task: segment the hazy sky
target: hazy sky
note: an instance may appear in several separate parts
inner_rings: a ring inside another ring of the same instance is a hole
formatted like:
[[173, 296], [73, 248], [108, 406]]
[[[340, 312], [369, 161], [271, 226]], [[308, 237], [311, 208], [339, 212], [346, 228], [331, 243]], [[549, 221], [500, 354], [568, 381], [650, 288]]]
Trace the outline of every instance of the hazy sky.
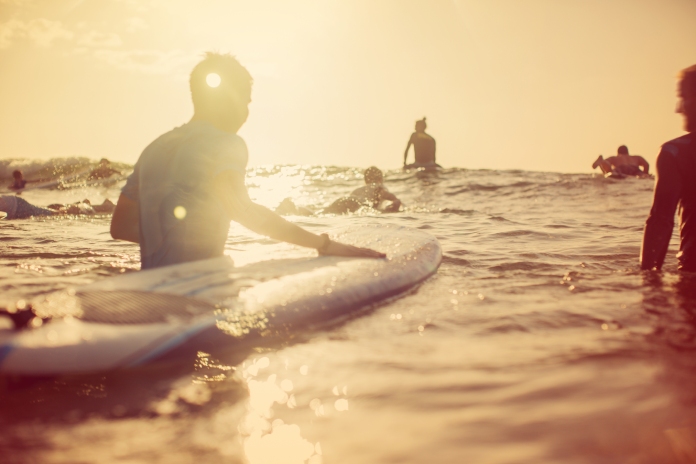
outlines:
[[396, 167], [401, 164], [404, 149], [415, 120], [427, 115], [430, 133], [438, 141], [438, 161], [445, 166], [587, 172], [598, 154], [613, 155], [620, 143], [653, 162], [661, 143], [683, 133], [680, 117], [674, 113], [677, 71], [696, 62], [696, 0], [314, 0], [0, 0], [0, 157], [28, 157], [85, 156], [134, 162], [144, 147], [158, 135], [189, 120], [192, 110], [186, 76], [205, 50], [230, 52], [249, 68], [255, 79], [250, 119], [240, 132], [250, 147], [250, 165], [273, 163]]

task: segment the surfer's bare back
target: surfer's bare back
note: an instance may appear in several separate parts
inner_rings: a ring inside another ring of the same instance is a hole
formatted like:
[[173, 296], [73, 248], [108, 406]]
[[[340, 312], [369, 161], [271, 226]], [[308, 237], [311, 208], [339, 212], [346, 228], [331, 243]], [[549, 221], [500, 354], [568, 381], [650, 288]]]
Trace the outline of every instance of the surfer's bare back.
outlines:
[[644, 232], [641, 254], [641, 268], [645, 270], [658, 269], [662, 267], [673, 231], [675, 211], [679, 205], [680, 233], [680, 250], [677, 255], [680, 270], [696, 272], [696, 64], [682, 71], [678, 89], [678, 101], [677, 112], [683, 115], [684, 127], [688, 134], [670, 141], [663, 145], [656, 162], [656, 179], [653, 203]]
[[194, 67], [189, 82], [195, 112], [189, 122], [162, 135], [145, 148], [121, 193], [111, 223], [111, 237], [140, 244], [142, 270], [215, 257], [223, 255], [231, 219], [254, 231], [275, 239], [318, 250], [320, 254], [341, 256], [384, 257], [384, 253], [331, 241], [327, 234], [317, 235], [287, 221], [268, 209], [251, 201], [245, 185], [245, 175], [248, 156], [246, 144], [236, 133], [247, 120], [251, 98], [252, 77], [232, 55], [207, 53], [204, 59]]
[[[436, 161], [436, 143], [434, 138], [425, 132], [427, 125], [425, 117], [421, 120], [416, 121], [415, 126], [415, 130], [410, 137], [406, 148], [404, 154], [403, 164], [405, 168], [412, 167], [418, 167], [437, 166]], [[415, 164], [407, 165], [407, 161], [409, 150], [413, 144], [414, 150]]]
[[649, 176], [649, 164], [643, 157], [636, 155], [630, 155], [627, 146], [623, 145], [617, 149], [617, 155], [605, 159], [601, 154], [592, 165], [593, 169], [599, 167], [605, 175], [626, 176]]

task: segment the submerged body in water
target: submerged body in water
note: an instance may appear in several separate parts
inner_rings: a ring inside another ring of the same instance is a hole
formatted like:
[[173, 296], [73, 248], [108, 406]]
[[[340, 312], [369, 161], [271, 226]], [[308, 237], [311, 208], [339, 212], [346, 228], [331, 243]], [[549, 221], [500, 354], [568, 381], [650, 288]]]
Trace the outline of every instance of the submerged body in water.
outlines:
[[[201, 352], [195, 364], [164, 372], [145, 372], [40, 382], [2, 391], [0, 397], [1, 449], [16, 462], [117, 462], [124, 459], [222, 463], [237, 462], [382, 462], [601, 463], [632, 462], [680, 464], [696, 429], [692, 387], [696, 380], [693, 282], [677, 272], [677, 240], [673, 239], [661, 274], [640, 272], [638, 260], [642, 230], [652, 198], [652, 182], [630, 178], [618, 183], [584, 174], [449, 169], [426, 177], [398, 170], [386, 173], [390, 191], [406, 205], [397, 214], [326, 215], [302, 218], [303, 226], [318, 232], [351, 225], [392, 223], [422, 230], [439, 238], [445, 257], [437, 275], [414, 292], [341, 324], [320, 330], [301, 330], [277, 344], [220, 355]], [[109, 217], [65, 216], [0, 223], [0, 306], [137, 270], [141, 264], [137, 245], [112, 240], [108, 235]], [[321, 166], [280, 166], [248, 169], [249, 195], [268, 208], [291, 196], [300, 206], [326, 207], [344, 194], [365, 185], [362, 170]], [[268, 240], [233, 223], [224, 248], [238, 266], [265, 260], [316, 256], [314, 252]], [[72, 203], [83, 198], [116, 200], [121, 185], [23, 193], [31, 204]]]

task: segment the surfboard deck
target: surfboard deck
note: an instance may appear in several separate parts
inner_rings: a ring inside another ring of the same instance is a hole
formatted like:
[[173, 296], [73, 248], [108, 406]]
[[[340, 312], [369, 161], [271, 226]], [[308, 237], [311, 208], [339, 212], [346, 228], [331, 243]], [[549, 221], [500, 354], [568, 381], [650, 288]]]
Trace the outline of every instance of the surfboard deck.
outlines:
[[263, 261], [236, 268], [228, 257], [223, 257], [126, 274], [106, 279], [71, 291], [56, 293], [33, 303], [37, 315], [48, 320], [39, 327], [21, 330], [0, 330], [0, 374], [38, 376], [101, 372], [155, 365], [178, 357], [184, 348], [203, 351], [213, 346], [230, 346], [249, 337], [260, 338], [278, 336], [337, 322], [371, 306], [408, 291], [437, 271], [441, 258], [441, 249], [436, 239], [425, 232], [394, 225], [362, 225], [336, 231], [330, 237], [343, 242], [376, 249], [388, 254], [386, 259], [322, 257]]

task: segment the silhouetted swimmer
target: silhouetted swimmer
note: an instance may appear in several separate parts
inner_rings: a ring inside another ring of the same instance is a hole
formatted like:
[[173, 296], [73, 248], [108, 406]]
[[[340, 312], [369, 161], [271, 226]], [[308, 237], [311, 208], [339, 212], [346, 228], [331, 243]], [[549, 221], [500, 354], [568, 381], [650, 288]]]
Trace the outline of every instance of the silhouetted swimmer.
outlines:
[[223, 256], [231, 219], [258, 233], [282, 241], [316, 249], [320, 254], [382, 258], [385, 254], [332, 241], [327, 234], [317, 235], [287, 221], [272, 211], [250, 200], [245, 182], [248, 153], [244, 140], [236, 134], [248, 118], [251, 99], [252, 76], [233, 56], [207, 52], [205, 58], [191, 71], [190, 84], [194, 113], [189, 122], [158, 137], [141, 154], [121, 193], [111, 223], [112, 238], [140, 243], [141, 269], [153, 268]]
[[[364, 177], [365, 185], [354, 190], [349, 196], [340, 198], [334, 201], [331, 205], [316, 212], [316, 214], [345, 214], [354, 212], [363, 207], [367, 207], [372, 208], [384, 213], [395, 212], [399, 212], [402, 202], [383, 185], [383, 174], [381, 170], [374, 166], [365, 170]], [[287, 198], [275, 209], [276, 213], [283, 215], [298, 215], [307, 216], [315, 214], [315, 212], [307, 208], [296, 206], [291, 199]]]
[[656, 178], [653, 203], [644, 232], [641, 254], [641, 269], [661, 269], [666, 255], [670, 239], [673, 232], [675, 211], [679, 205], [680, 233], [680, 250], [677, 255], [680, 270], [696, 272], [696, 64], [682, 71], [678, 87], [678, 105], [676, 111], [683, 115], [684, 127], [688, 134], [670, 141], [663, 145], [656, 162]]
[[601, 154], [592, 165], [593, 169], [599, 167], [605, 175], [614, 177], [637, 176], [649, 176], [649, 164], [643, 157], [636, 155], [630, 155], [627, 146], [623, 145], [617, 149], [617, 155], [604, 159]]
[[104, 179], [110, 177], [115, 174], [122, 175], [121, 171], [111, 167], [109, 159], [102, 158], [96, 168], [92, 170], [88, 176], [88, 179], [92, 180], [97, 179]]
[[[421, 120], [416, 121], [415, 126], [415, 131], [411, 136], [408, 142], [404, 155], [403, 167], [406, 169], [413, 168], [437, 168], [441, 167], [436, 162], [436, 142], [434, 138], [425, 132], [427, 126], [425, 117]], [[413, 144], [414, 148], [415, 162], [411, 164], [406, 163], [408, 157], [409, 149]]]
[[23, 178], [23, 174], [20, 170], [16, 170], [12, 172], [13, 179], [13, 183], [8, 186], [9, 189], [16, 190], [20, 190], [25, 188], [28, 181]]
[[115, 204], [107, 199], [101, 205], [92, 205], [90, 201], [86, 199], [81, 202], [69, 204], [52, 204], [45, 208], [33, 205], [22, 198], [15, 195], [0, 195], [0, 212], [6, 213], [6, 219], [24, 219], [32, 217], [63, 215], [84, 215], [105, 214], [112, 213], [115, 208]]

